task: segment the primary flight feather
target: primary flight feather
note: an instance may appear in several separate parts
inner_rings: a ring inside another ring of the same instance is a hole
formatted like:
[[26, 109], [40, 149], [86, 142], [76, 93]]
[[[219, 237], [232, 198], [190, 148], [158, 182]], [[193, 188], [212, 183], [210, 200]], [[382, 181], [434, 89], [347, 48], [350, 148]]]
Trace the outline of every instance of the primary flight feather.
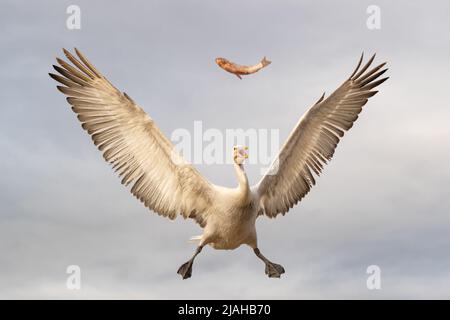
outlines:
[[281, 265], [272, 262], [262, 255], [257, 245], [255, 222], [259, 215], [273, 217], [284, 214], [304, 197], [315, 183], [315, 179], [322, 171], [324, 166], [333, 156], [336, 146], [346, 131], [350, 129], [370, 97], [378, 92], [373, 89], [389, 78], [379, 78], [388, 69], [383, 69], [385, 62], [370, 70], [375, 55], [361, 68], [363, 55], [351, 76], [334, 92], [327, 99], [323, 96], [302, 116], [267, 173], [256, 186], [250, 187], [243, 164], [248, 155], [245, 147], [236, 146], [233, 150], [234, 169], [238, 182], [237, 188], [227, 188], [215, 185], [206, 180], [192, 165], [186, 162], [147, 114], [126, 94], [117, 89], [75, 48], [76, 57], [64, 49], [64, 54], [72, 64], [57, 58], [58, 65], [53, 66], [58, 73], [49, 75], [63, 85], [56, 87], [67, 96], [67, 100], [80, 121], [107, 162], [111, 164], [121, 178], [122, 185], [131, 186], [131, 193], [147, 207], [160, 215], [173, 219], [178, 215], [195, 220], [203, 229], [203, 235], [193, 238], [199, 243], [195, 255], [177, 270], [184, 280], [191, 276], [194, 259], [206, 244], [216, 249], [234, 249], [243, 244], [249, 245], [265, 264], [265, 272], [270, 277], [280, 277], [285, 271]]

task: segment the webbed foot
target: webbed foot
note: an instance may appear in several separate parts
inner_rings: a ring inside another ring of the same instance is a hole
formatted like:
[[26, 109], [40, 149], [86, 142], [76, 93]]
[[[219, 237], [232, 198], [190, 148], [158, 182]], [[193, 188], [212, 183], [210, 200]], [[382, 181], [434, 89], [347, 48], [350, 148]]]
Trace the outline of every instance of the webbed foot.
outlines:
[[260, 258], [265, 264], [265, 273], [271, 278], [280, 278], [281, 274], [285, 273], [285, 269], [280, 265], [272, 262], [262, 255], [259, 249], [254, 247], [254, 251], [258, 258]]
[[178, 270], [177, 273], [181, 275], [183, 280], [186, 279], [190, 278], [192, 274], [192, 268], [195, 257], [200, 253], [203, 247], [201, 244], [197, 249], [193, 257], [188, 261], [182, 265], [181, 266]]
[[265, 273], [271, 278], [280, 278], [281, 274], [285, 273], [285, 269], [280, 265], [275, 263], [269, 262], [267, 262], [265, 268]]
[[190, 260], [189, 261], [180, 266], [180, 267], [177, 272], [177, 273], [181, 275], [183, 280], [186, 279], [190, 278], [192, 274], [192, 268], [193, 262], [194, 261]]

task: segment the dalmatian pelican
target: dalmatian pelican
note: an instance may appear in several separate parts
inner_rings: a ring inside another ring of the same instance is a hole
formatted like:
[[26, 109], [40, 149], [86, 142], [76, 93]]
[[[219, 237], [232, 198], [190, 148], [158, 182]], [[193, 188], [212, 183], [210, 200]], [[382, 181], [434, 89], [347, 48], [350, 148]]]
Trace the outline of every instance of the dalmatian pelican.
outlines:
[[106, 161], [112, 166], [121, 178], [121, 183], [131, 187], [131, 193], [152, 211], [167, 218], [174, 219], [179, 215], [195, 220], [203, 229], [203, 235], [193, 238], [198, 244], [195, 254], [177, 270], [183, 279], [191, 277], [194, 259], [206, 245], [219, 249], [232, 250], [244, 244], [252, 248], [257, 257], [264, 262], [266, 275], [277, 278], [286, 271], [282, 266], [271, 261], [264, 256], [258, 247], [255, 223], [258, 217], [263, 216], [271, 218], [284, 214], [305, 197], [315, 183], [325, 164], [330, 161], [340, 140], [352, 126], [368, 99], [378, 92], [373, 89], [389, 78], [379, 78], [386, 72], [385, 63], [369, 69], [376, 55], [374, 54], [362, 68], [363, 54], [353, 73], [327, 99], [324, 95], [301, 117], [265, 176], [255, 185], [251, 187], [244, 169], [244, 163], [247, 156], [247, 148], [239, 146], [233, 148], [234, 171], [237, 179], [237, 188], [228, 188], [212, 184], [203, 177], [193, 166], [182, 159], [169, 139], [165, 137], [151, 117], [125, 93], [118, 90], [91, 64], [81, 52], [75, 49], [76, 56], [64, 49], [64, 54], [71, 63], [58, 58], [54, 68], [59, 74], [48, 74], [61, 85], [56, 86], [66, 96], [68, 102]]

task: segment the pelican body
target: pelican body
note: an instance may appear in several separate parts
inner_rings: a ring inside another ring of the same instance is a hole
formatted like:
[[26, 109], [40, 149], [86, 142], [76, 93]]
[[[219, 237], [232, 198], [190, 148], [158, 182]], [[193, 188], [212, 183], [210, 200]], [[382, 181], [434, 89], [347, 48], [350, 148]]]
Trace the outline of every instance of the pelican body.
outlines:
[[215, 200], [211, 207], [216, 213], [210, 217], [204, 229], [203, 235], [196, 237], [199, 241], [200, 245], [209, 244], [216, 249], [235, 249], [241, 245], [246, 244], [254, 248], [257, 246], [255, 223], [257, 215], [257, 202], [255, 198], [255, 194], [251, 192], [248, 180], [243, 165], [244, 159], [248, 156], [246, 150], [240, 146], [236, 146], [233, 151], [234, 167], [235, 172], [238, 182], [237, 188], [227, 188], [219, 186], [214, 186]]
[[284, 214], [301, 200], [311, 189], [326, 163], [331, 160], [338, 142], [351, 127], [369, 98], [378, 92], [372, 90], [388, 78], [377, 79], [388, 69], [382, 69], [385, 63], [368, 70], [374, 56], [361, 68], [362, 56], [354, 72], [338, 89], [325, 99], [324, 95], [302, 116], [283, 146], [268, 172], [256, 185], [250, 186], [244, 167], [245, 160], [248, 156], [247, 147], [235, 146], [232, 155], [237, 184], [237, 188], [227, 188], [210, 183], [190, 164], [186, 162], [147, 114], [126, 94], [116, 88], [75, 48], [77, 57], [64, 50], [66, 56], [72, 64], [57, 58], [58, 65], [53, 66], [59, 74], [49, 74], [53, 79], [61, 83], [57, 88], [66, 95], [68, 102], [96, 146], [122, 179], [122, 185], [131, 186], [130, 192], [148, 208], [162, 216], [174, 219], [179, 215], [195, 220], [203, 229], [203, 234], [192, 239], [198, 244], [193, 256], [177, 270], [184, 280], [191, 277], [194, 259], [206, 245], [219, 249], [231, 250], [243, 245], [251, 247], [258, 258], [264, 262], [266, 275], [278, 278], [285, 272], [283, 267], [267, 259], [259, 250], [255, 225], [257, 218], [263, 216], [271, 218]]
[[271, 64], [271, 61], [267, 60], [265, 56], [259, 63], [252, 66], [244, 66], [236, 64], [224, 58], [216, 58], [215, 60], [218, 66], [230, 73], [235, 74], [238, 78], [242, 80], [242, 75], [247, 75], [252, 74], [257, 72], [263, 68]]

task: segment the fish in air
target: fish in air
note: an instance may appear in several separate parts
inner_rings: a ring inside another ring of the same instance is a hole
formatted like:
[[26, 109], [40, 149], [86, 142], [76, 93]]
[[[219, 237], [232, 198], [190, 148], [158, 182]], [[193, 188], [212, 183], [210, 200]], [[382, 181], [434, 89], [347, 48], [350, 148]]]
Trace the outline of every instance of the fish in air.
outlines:
[[251, 66], [245, 66], [236, 64], [224, 58], [220, 57], [215, 59], [215, 61], [219, 67], [230, 73], [235, 74], [238, 78], [242, 80], [242, 76], [252, 74], [257, 72], [262, 69], [271, 64], [271, 61], [267, 60], [265, 56], [259, 63]]

